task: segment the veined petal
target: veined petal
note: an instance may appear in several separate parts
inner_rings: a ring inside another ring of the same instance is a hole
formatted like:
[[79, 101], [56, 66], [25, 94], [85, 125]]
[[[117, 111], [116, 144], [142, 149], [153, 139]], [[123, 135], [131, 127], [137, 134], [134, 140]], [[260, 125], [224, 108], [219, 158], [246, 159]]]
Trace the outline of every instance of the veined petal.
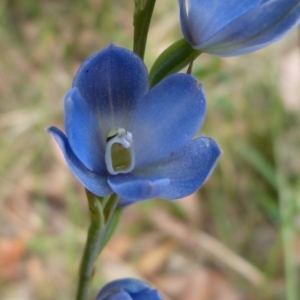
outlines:
[[97, 53], [84, 62], [74, 79], [73, 86], [78, 88], [82, 96], [87, 102], [99, 120], [101, 120], [101, 126], [100, 130], [102, 139], [105, 143], [109, 131], [115, 127], [128, 129], [130, 127], [133, 111], [148, 89], [148, 75], [146, 67], [140, 58], [132, 52], [124, 48], [111, 45], [109, 47]]
[[104, 159], [105, 153], [104, 145], [100, 136], [99, 126], [100, 126], [94, 114], [86, 102], [81, 96], [79, 90], [76, 88], [72, 88], [67, 94], [65, 98], [65, 122], [66, 134], [70, 145], [74, 153], [85, 166], [90, 170], [97, 173], [103, 173], [106, 171], [106, 167]]
[[[181, 19], [181, 23], [187, 22], [190, 38], [196, 49], [203, 43], [205, 42], [234, 20], [260, 4], [261, 0], [232, 0], [228, 1], [212, 0], [185, 0], [188, 5], [187, 19], [186, 22], [182, 16]], [[180, 0], [180, 14], [184, 8], [183, 4], [184, 0]], [[184, 37], [187, 30], [183, 28]]]
[[77, 178], [81, 181], [84, 186], [93, 193], [99, 196], [107, 196], [113, 192], [107, 183], [106, 175], [102, 174], [98, 174], [93, 172], [86, 168], [86, 167], [77, 157], [72, 150], [66, 137], [62, 131], [55, 127], [52, 126], [47, 129], [52, 135], [55, 139], [64, 155], [64, 156], [69, 167]]
[[194, 77], [186, 74], [176, 74], [170, 76], [157, 85], [145, 96], [143, 100], [137, 108], [133, 117], [132, 132], [136, 163], [137, 168], [141, 166], [169, 156], [172, 152], [176, 151], [186, 145], [195, 135], [203, 124], [206, 113], [206, 100], [203, 87]]
[[233, 56], [245, 54], [253, 52], [265, 47], [281, 38], [300, 24], [300, 0], [269, 0], [258, 7], [250, 11], [227, 26], [211, 39], [202, 45], [204, 51], [215, 55], [224, 56]]
[[206, 137], [199, 137], [199, 138], [192, 140], [187, 146], [165, 159], [150, 165], [134, 171], [134, 173], [140, 176], [150, 176], [154, 174], [159, 174], [171, 179], [168, 189], [160, 195], [161, 198], [171, 200], [181, 198], [190, 195], [202, 186], [213, 171], [222, 152], [217, 143], [213, 139]]
[[121, 197], [120, 206], [126, 206], [134, 202], [136, 202], [154, 198], [162, 194], [167, 188], [170, 182], [169, 179], [162, 176], [155, 175], [151, 177], [141, 177], [129, 174], [121, 174], [108, 177], [108, 182], [113, 191]]

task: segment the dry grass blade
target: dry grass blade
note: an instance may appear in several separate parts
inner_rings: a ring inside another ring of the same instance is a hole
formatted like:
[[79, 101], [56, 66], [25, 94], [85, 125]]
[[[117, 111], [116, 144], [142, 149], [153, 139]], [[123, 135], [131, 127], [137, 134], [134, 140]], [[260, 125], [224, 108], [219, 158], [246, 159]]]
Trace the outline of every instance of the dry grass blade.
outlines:
[[267, 280], [263, 273], [244, 259], [239, 256], [213, 237], [203, 232], [197, 232], [193, 229], [189, 228], [162, 210], [156, 210], [150, 217], [156, 227], [177, 239], [180, 243], [192, 249], [196, 252], [199, 251], [204, 251], [215, 259], [238, 273], [254, 285], [259, 286], [265, 284]]

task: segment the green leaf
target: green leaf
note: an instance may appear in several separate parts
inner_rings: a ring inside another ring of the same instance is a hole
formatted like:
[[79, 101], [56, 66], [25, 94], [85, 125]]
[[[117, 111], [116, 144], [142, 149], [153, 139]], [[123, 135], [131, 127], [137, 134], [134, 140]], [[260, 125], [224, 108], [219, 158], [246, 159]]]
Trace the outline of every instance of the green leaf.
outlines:
[[181, 39], [173, 44], [161, 53], [154, 63], [149, 73], [150, 87], [152, 87], [158, 83], [167, 76], [172, 74], [181, 70], [188, 65], [201, 54], [201, 52], [192, 48], [192, 47], [185, 39]]

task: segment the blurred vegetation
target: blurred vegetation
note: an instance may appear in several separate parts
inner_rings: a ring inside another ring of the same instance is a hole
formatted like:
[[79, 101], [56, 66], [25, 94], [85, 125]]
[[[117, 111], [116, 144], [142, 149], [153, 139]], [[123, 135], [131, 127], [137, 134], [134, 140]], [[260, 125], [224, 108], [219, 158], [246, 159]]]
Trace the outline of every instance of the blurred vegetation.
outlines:
[[[133, 1], [101, 0], [26, 1], [7, 0], [0, 3], [0, 201], [0, 249], [4, 240], [17, 239], [22, 241], [25, 245], [15, 270], [0, 274], [0, 299], [71, 299], [74, 292], [79, 262], [88, 224], [88, 215], [83, 189], [64, 166], [63, 160], [44, 128], [52, 124], [63, 127], [63, 97], [72, 84], [72, 79], [83, 60], [112, 42], [131, 49]], [[201, 133], [215, 138], [224, 150], [223, 156], [212, 177], [199, 192], [200, 198], [196, 211], [197, 221], [192, 224], [189, 212], [178, 202], [168, 203], [158, 200], [138, 204], [124, 212], [124, 225], [119, 232], [128, 232], [135, 241], [132, 246], [136, 251], [144, 237], [156, 231], [150, 216], [159, 207], [172, 216], [199, 231], [205, 231], [257, 268], [269, 278], [272, 288], [262, 286], [255, 287], [237, 274], [214, 261], [201, 257], [201, 261], [206, 267], [219, 270], [234, 289], [241, 294], [241, 299], [283, 299], [285, 286], [284, 257], [280, 234], [284, 225], [295, 235], [299, 234], [300, 158], [300, 101], [297, 107], [289, 109], [285, 102], [287, 96], [281, 90], [282, 79], [281, 68], [286, 58], [297, 45], [297, 35], [292, 35], [279, 43], [255, 54], [235, 58], [221, 59], [202, 54], [195, 63], [193, 72], [205, 85], [208, 101], [208, 116]], [[169, 0], [157, 4], [151, 28], [145, 62], [149, 68], [160, 52], [181, 36], [178, 20], [177, 2]], [[93, 287], [95, 293], [105, 280], [99, 271], [95, 276]], [[134, 250], [126, 260], [134, 265], [136, 258]], [[140, 221], [138, 226], [129, 219], [132, 215]], [[281, 206], [289, 208], [283, 218]], [[298, 266], [299, 271], [300, 251], [298, 245]], [[300, 246], [299, 235], [296, 241]]]

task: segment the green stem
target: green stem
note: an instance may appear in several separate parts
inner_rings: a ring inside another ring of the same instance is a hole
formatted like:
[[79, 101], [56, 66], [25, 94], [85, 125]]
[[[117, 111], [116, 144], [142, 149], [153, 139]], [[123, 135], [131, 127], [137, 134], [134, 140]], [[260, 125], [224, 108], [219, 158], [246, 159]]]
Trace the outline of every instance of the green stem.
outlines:
[[89, 297], [89, 284], [93, 275], [94, 270], [94, 266], [97, 259], [107, 240], [107, 234], [106, 232], [110, 222], [111, 221], [115, 211], [118, 199], [117, 195], [114, 194], [107, 199], [98, 197], [86, 190], [88, 201], [91, 219], [91, 223], [88, 232], [87, 239], [81, 263], [79, 273], [79, 277], [77, 293], [76, 300], [87, 300]]
[[153, 12], [156, 0], [146, 0], [146, 3], [143, 5], [141, 0], [136, 0], [135, 3], [134, 22], [133, 20], [134, 30], [134, 38], [133, 51], [140, 56], [143, 61], [144, 58], [145, 50], [149, 28]]

